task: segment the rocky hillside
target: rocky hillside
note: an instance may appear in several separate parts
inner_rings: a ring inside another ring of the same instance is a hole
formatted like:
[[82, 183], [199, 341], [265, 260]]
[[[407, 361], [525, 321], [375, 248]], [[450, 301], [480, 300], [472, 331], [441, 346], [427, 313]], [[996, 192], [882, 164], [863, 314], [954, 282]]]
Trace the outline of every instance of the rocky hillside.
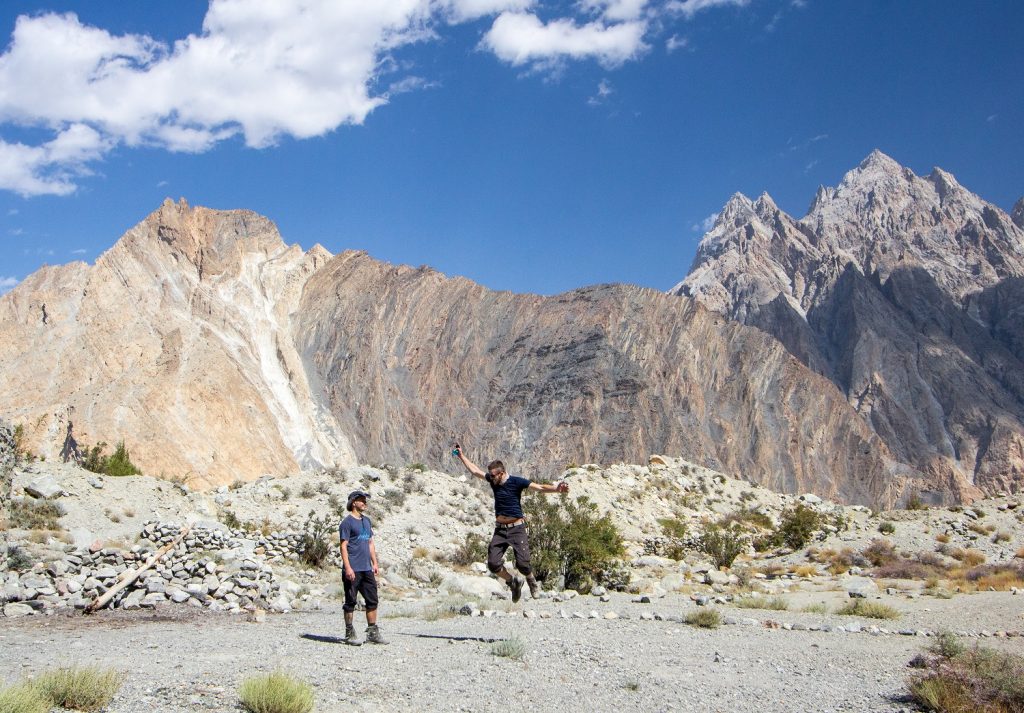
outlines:
[[308, 383], [302, 359], [293, 347], [289, 325], [307, 277], [331, 256], [318, 245], [305, 253], [296, 246], [285, 246], [273, 222], [248, 211], [216, 211], [168, 202], [125, 235], [92, 266], [79, 263], [41, 269], [0, 300], [0, 402], [3, 416], [24, 426], [33, 451], [50, 458], [65, 456], [78, 444], [128, 442], [133, 458], [149, 474], [191, 478], [207, 484], [354, 460], [350, 444], [326, 410], [319, 407], [322, 395]]
[[899, 460], [928, 475], [925, 497], [939, 498], [942, 490], [964, 496], [1018, 487], [1024, 474], [1024, 358], [1021, 304], [1024, 269], [1024, 231], [1020, 225], [1021, 202], [1011, 216], [966, 190], [940, 168], [921, 178], [876, 150], [836, 188], [820, 188], [807, 215], [798, 221], [779, 209], [766, 193], [754, 202], [738, 194], [730, 200], [703, 241], [688, 276], [671, 292], [690, 297], [735, 321], [760, 328], [777, 339], [804, 364], [831, 382]]

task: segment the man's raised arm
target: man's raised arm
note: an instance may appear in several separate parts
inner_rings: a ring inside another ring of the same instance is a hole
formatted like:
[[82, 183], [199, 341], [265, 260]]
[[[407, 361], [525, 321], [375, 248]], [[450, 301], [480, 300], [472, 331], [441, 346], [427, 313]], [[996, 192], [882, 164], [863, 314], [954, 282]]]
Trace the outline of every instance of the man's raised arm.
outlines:
[[453, 448], [453, 453], [459, 458], [462, 463], [470, 473], [479, 478], [483, 479], [486, 475], [485, 471], [467, 458], [464, 453], [460, 445], [456, 443]]
[[569, 489], [568, 483], [561, 481], [557, 483], [544, 483], [530, 482], [529, 489], [547, 493], [567, 493]]

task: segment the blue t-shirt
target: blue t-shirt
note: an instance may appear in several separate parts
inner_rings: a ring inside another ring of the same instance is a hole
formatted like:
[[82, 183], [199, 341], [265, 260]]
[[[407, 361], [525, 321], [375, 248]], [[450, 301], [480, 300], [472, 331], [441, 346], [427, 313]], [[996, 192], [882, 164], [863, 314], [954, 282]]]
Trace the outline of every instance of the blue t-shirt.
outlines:
[[341, 541], [348, 541], [348, 548], [349, 562], [353, 571], [358, 572], [372, 571], [372, 562], [369, 549], [370, 541], [373, 536], [372, 525], [369, 517], [365, 515], [361, 518], [356, 518], [351, 515], [347, 515], [339, 526], [339, 534]]
[[485, 477], [491, 487], [494, 494], [495, 514], [512, 518], [523, 518], [524, 514], [521, 505], [521, 493], [530, 486], [531, 480], [522, 477], [509, 475], [505, 482], [500, 485], [494, 483], [490, 474]]

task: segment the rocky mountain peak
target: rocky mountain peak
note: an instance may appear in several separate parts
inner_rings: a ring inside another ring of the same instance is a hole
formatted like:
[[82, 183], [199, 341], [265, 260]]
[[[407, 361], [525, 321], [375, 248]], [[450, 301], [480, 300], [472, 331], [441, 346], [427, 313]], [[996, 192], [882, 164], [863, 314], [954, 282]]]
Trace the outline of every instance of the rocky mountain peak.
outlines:
[[754, 204], [754, 210], [761, 219], [765, 221], [769, 221], [774, 219], [775, 214], [779, 212], [779, 208], [775, 202], [767, 192], [763, 192]]
[[1011, 212], [1011, 217], [1014, 224], [1018, 227], [1024, 229], [1024, 197], [1021, 197], [1014, 205]]

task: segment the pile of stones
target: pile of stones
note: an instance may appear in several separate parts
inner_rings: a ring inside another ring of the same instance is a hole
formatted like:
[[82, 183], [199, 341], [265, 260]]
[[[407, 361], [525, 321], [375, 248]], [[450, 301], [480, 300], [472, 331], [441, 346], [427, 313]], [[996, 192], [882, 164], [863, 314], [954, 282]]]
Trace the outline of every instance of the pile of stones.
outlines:
[[[254, 542], [216, 528], [197, 526], [162, 559], [114, 597], [108, 607], [128, 609], [150, 608], [169, 603], [183, 604], [217, 611], [240, 612], [266, 608], [276, 611], [288, 611], [300, 588], [292, 582], [280, 582]], [[174, 540], [182, 530], [179, 524], [150, 521], [143, 524], [141, 541], [129, 549], [64, 547], [63, 556], [47, 563], [38, 563], [25, 572], [11, 571], [0, 573], [0, 602], [6, 617], [84, 608], [119, 582], [124, 572], [142, 565], [162, 546]]]

